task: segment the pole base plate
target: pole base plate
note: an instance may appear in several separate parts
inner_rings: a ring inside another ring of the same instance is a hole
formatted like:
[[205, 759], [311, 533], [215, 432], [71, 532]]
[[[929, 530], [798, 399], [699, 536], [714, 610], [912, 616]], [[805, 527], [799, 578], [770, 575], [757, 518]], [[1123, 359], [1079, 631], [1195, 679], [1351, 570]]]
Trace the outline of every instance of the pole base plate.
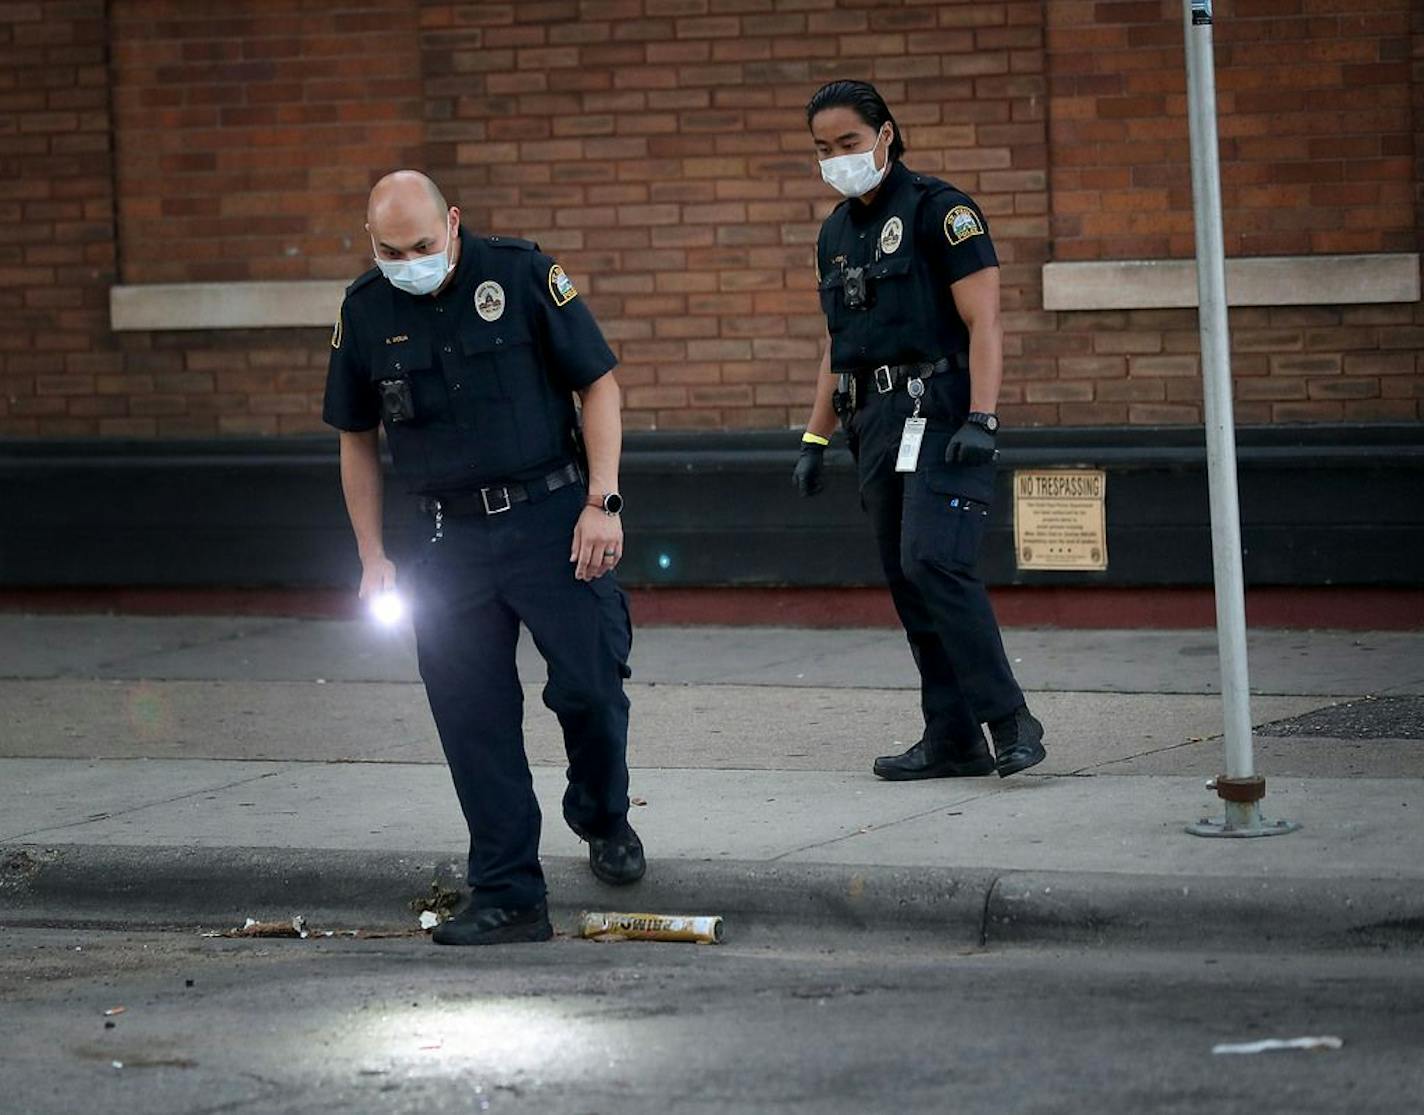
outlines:
[[1203, 837], [1230, 838], [1248, 838], [1284, 835], [1297, 831], [1302, 827], [1300, 823], [1285, 820], [1273, 821], [1256, 820], [1256, 824], [1242, 825], [1235, 825], [1226, 819], [1217, 820], [1203, 818], [1196, 823], [1185, 826], [1185, 831], [1190, 834]]

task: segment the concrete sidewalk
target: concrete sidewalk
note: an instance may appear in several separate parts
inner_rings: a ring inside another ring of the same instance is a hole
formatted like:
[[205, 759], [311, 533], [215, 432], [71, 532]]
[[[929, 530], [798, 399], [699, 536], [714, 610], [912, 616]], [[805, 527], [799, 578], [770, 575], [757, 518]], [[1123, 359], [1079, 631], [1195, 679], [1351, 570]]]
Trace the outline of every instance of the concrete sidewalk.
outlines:
[[[703, 628], [639, 630], [633, 658], [632, 816], [650, 851], [649, 877], [630, 893], [603, 889], [586, 876], [581, 847], [558, 818], [564, 773], [556, 723], [538, 700], [543, 665], [524, 648], [528, 747], [546, 820], [543, 844], [556, 912], [591, 907], [673, 909], [711, 896], [749, 924], [796, 910], [847, 925], [955, 927], [968, 939], [1005, 939], [1020, 933], [1197, 942], [1248, 930], [1336, 943], [1424, 937], [1424, 634], [1258, 631], [1250, 639], [1258, 765], [1270, 783], [1264, 812], [1304, 823], [1301, 833], [1263, 841], [1208, 841], [1184, 835], [1183, 824], [1222, 811], [1203, 781], [1222, 766], [1214, 632], [1008, 630], [1005, 645], [1049, 735], [1050, 761], [1018, 777], [887, 785], [868, 774], [870, 758], [916, 737], [919, 718], [908, 649], [897, 632]], [[411, 636], [351, 622], [258, 619], [0, 616], [0, 846], [12, 854], [0, 879], [0, 920], [60, 918], [183, 923], [320, 910], [378, 925], [409, 918], [403, 899], [458, 876], [465, 834], [414, 668]]]

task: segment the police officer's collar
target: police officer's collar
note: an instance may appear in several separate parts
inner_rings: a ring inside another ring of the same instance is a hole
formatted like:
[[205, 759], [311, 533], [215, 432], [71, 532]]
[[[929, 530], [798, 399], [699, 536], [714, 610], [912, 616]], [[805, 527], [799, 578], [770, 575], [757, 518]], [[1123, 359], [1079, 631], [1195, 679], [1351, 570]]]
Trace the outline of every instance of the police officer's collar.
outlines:
[[852, 200], [848, 207], [853, 219], [859, 222], [873, 220], [882, 214], [892, 203], [904, 182], [912, 176], [900, 160], [895, 159], [877, 190], [873, 199], [868, 205], [857, 199]]
[[437, 297], [443, 297], [462, 288], [473, 274], [477, 239], [462, 223], [458, 231], [460, 251], [454, 275]]

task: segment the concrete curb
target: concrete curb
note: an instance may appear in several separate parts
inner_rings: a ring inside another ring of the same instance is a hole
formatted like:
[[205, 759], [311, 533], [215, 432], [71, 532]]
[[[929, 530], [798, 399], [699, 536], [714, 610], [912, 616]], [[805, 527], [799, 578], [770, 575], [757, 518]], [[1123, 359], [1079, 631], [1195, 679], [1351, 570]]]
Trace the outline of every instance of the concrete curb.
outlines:
[[[723, 915], [730, 940], [754, 940], [765, 929], [792, 928], [805, 939], [876, 931], [928, 936], [949, 945], [1056, 944], [1215, 948], [1408, 946], [1424, 944], [1424, 891], [1415, 880], [1242, 879], [1059, 872], [1005, 872], [984, 868], [910, 868], [654, 860], [648, 878], [629, 888], [609, 888], [592, 879], [583, 860], [551, 857], [544, 863], [555, 927], [568, 930], [580, 909]], [[66, 845], [0, 847], [0, 924], [148, 928], [223, 929], [241, 925], [246, 917], [280, 921], [302, 913], [314, 928], [415, 928], [410, 901], [430, 894], [431, 886], [461, 888], [464, 864], [442, 854], [267, 848], [197, 848]]]

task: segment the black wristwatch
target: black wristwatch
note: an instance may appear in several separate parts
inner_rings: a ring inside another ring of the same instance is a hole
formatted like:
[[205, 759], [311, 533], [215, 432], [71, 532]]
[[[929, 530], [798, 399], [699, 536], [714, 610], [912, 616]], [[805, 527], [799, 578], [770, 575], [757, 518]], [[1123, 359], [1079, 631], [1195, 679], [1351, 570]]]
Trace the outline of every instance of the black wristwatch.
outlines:
[[966, 418], [966, 422], [978, 426], [991, 434], [996, 434], [999, 428], [999, 420], [996, 414], [985, 412], [970, 412]]
[[620, 515], [624, 507], [623, 497], [618, 492], [609, 492], [600, 497], [590, 494], [587, 502], [588, 506], [600, 508], [606, 514], [612, 516]]

